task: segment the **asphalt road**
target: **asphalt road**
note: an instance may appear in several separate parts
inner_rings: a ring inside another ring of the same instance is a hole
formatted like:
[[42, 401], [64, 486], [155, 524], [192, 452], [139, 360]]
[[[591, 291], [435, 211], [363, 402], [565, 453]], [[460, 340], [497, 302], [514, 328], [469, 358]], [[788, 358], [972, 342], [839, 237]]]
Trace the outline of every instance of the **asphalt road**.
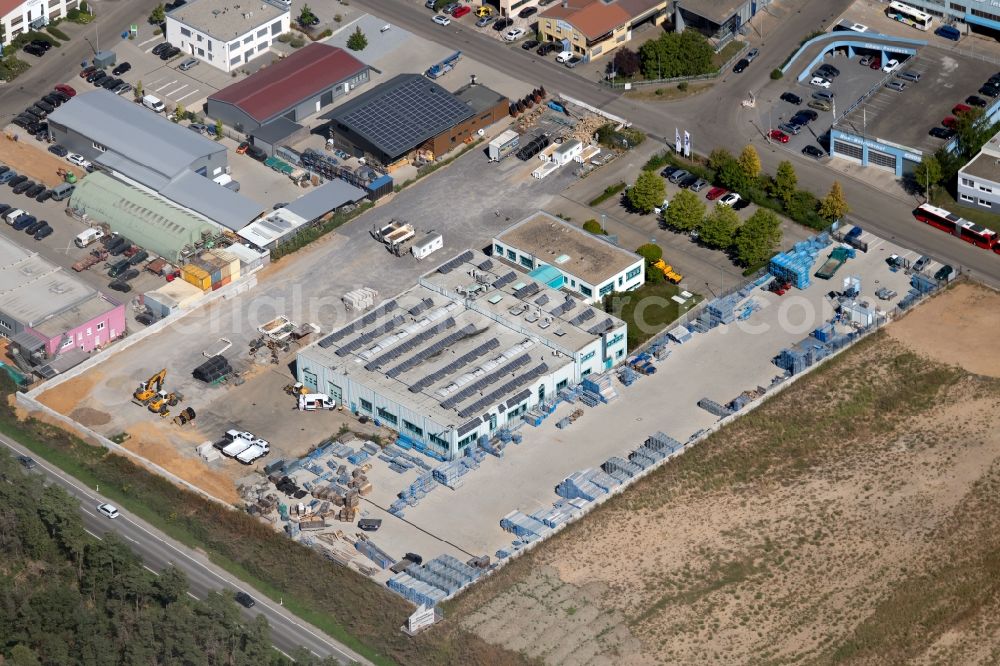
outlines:
[[[117, 532], [142, 559], [146, 568], [155, 574], [171, 563], [184, 571], [189, 581], [189, 594], [196, 599], [202, 599], [210, 592], [225, 589], [246, 592], [257, 601], [252, 609], [239, 607], [242, 614], [249, 619], [261, 614], [266, 618], [270, 627], [273, 644], [286, 654], [301, 646], [320, 657], [333, 657], [344, 663], [356, 662], [366, 664], [370, 662], [315, 628], [301, 621], [284, 608], [273, 604], [259, 592], [245, 585], [211, 562], [203, 555], [177, 542], [150, 525], [122, 510], [119, 518], [112, 520], [98, 514], [95, 507], [108, 500], [35, 456], [38, 465], [35, 470], [79, 500], [84, 527], [96, 539], [110, 531]], [[1, 436], [0, 443], [16, 455], [32, 455], [29, 450]]]
[[961, 269], [977, 279], [1000, 287], [1000, 257], [915, 221], [910, 212], [921, 200], [880, 190], [859, 179], [848, 177], [797, 153], [777, 149], [764, 139], [764, 129], [753, 123], [754, 116], [745, 112], [740, 103], [752, 90], [758, 98], [777, 97], [788, 84], [769, 80], [770, 71], [781, 64], [803, 37], [828, 23], [849, 6], [853, 0], [830, 0], [822, 2], [787, 0], [783, 4], [790, 9], [781, 21], [764, 13], [755, 18], [751, 41], [761, 49], [760, 57], [742, 74], [725, 73], [710, 92], [671, 103], [646, 102], [624, 96], [555, 63], [551, 56], [544, 58], [524, 49], [485, 37], [472, 23], [458, 19], [445, 28], [430, 21], [432, 13], [414, 0], [355, 0], [355, 4], [417, 35], [463, 51], [467, 55], [533, 85], [542, 84], [548, 91], [579, 99], [628, 120], [652, 136], [672, 143], [675, 126], [690, 131], [696, 151], [706, 155], [715, 147], [737, 152], [748, 143], [756, 144], [765, 170], [773, 172], [781, 160], [790, 160], [795, 165], [800, 186], [824, 197], [834, 179], [840, 180], [851, 209], [850, 219], [875, 233]]

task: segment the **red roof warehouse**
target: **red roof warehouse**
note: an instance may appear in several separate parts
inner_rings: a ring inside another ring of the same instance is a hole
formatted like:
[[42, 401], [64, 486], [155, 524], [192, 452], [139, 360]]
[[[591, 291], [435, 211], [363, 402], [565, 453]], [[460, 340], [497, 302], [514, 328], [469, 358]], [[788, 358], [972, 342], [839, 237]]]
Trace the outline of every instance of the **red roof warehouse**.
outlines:
[[369, 81], [369, 66], [342, 49], [322, 43], [312, 43], [289, 56], [210, 96], [206, 105], [206, 115], [238, 130], [249, 134], [267, 124], [280, 118], [296, 122], [316, 113], [353, 89]]

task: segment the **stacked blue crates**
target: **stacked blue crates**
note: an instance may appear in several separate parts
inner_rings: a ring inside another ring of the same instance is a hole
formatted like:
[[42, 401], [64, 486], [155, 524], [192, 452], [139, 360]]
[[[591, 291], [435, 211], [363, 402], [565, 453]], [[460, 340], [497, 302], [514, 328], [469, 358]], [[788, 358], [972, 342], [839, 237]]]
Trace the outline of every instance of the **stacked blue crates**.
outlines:
[[539, 537], [546, 535], [552, 530], [539, 520], [527, 515], [520, 511], [515, 510], [503, 517], [500, 522], [501, 528], [520, 537], [527, 537], [532, 535]]
[[377, 564], [380, 568], [385, 569], [389, 568], [395, 564], [395, 560], [369, 540], [359, 539], [355, 544], [355, 548], [361, 553]]
[[739, 293], [734, 293], [720, 298], [714, 299], [707, 304], [705, 312], [702, 318], [709, 329], [714, 328], [720, 325], [729, 324], [733, 323], [736, 319], [735, 308], [736, 304], [741, 300]]
[[415, 579], [407, 573], [401, 573], [391, 577], [387, 583], [388, 588], [416, 605], [434, 606], [448, 596], [442, 590], [421, 581]]
[[813, 330], [812, 336], [822, 342], [829, 342], [834, 335], [834, 328], [832, 323], [828, 322]]
[[675, 439], [662, 432], [657, 432], [648, 437], [645, 443], [645, 446], [662, 452], [667, 455], [669, 455], [682, 449], [683, 445]]
[[621, 478], [615, 473], [622, 473], [630, 477], [634, 477], [642, 471], [642, 467], [634, 463], [617, 456], [613, 456], [601, 465], [602, 470], [607, 473], [616, 478]]
[[593, 501], [601, 495], [607, 493], [606, 489], [601, 488], [596, 485], [587, 477], [587, 473], [592, 470], [586, 470], [582, 472], [575, 472], [558, 484], [556, 488], [556, 494], [567, 499], [574, 499], [579, 498], [589, 501]]
[[797, 243], [791, 251], [780, 253], [771, 259], [769, 266], [769, 272], [782, 282], [788, 282], [799, 289], [805, 289], [811, 284], [810, 277], [812, 267], [819, 252], [829, 245], [831, 241], [828, 233], [824, 232], [805, 241]]

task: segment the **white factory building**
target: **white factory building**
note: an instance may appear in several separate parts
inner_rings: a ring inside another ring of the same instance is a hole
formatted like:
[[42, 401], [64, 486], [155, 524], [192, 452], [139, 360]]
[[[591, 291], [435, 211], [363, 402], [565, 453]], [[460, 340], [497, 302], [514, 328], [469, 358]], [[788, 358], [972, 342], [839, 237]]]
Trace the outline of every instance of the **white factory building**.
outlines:
[[493, 239], [493, 255], [529, 271], [539, 281], [553, 288], [571, 290], [581, 295], [587, 303], [599, 302], [608, 293], [628, 291], [642, 286], [645, 281], [645, 261], [641, 256], [613, 244], [607, 240], [584, 231], [552, 215], [540, 211], [511, 226]]
[[226, 72], [234, 71], [255, 58], [267, 53], [278, 36], [290, 30], [290, 5], [278, 0], [193, 0], [166, 14], [166, 40], [183, 52]]
[[297, 377], [310, 391], [326, 393], [358, 414], [366, 415], [397, 431], [403, 442], [446, 459], [455, 458], [482, 436], [494, 436], [500, 428], [519, 422], [521, 415], [591, 373], [599, 373], [624, 360], [627, 352], [626, 324], [564, 292], [553, 289], [483, 254], [469, 250], [420, 278], [417, 285], [298, 353]]

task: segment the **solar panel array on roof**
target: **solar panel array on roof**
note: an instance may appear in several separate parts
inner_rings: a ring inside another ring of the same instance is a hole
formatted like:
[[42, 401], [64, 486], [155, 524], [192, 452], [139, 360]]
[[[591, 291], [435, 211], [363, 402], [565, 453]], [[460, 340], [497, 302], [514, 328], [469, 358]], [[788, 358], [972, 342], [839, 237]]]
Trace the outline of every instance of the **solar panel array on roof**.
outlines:
[[492, 283], [491, 288], [498, 289], [508, 284], [516, 279], [517, 275], [514, 271], [510, 271], [505, 275], [499, 278]]
[[372, 142], [383, 152], [392, 157], [404, 154], [424, 142], [473, 115], [472, 109], [460, 99], [420, 75], [401, 75], [358, 99], [354, 104], [348, 102], [340, 112], [334, 111], [332, 115], [337, 123], [344, 125]]
[[449, 317], [448, 319], [400, 344], [373, 360], [364, 366], [366, 370], [373, 371], [379, 369], [384, 365], [433, 337], [443, 330], [448, 330], [456, 325], [454, 318]]
[[384, 335], [389, 333], [406, 321], [404, 317], [400, 315], [396, 315], [389, 321], [384, 324], [364, 333], [360, 336], [344, 344], [336, 351], [336, 355], [341, 357], [345, 356], [364, 345], [369, 343]]
[[318, 344], [321, 348], [328, 348], [333, 344], [356, 330], [359, 330], [371, 324], [380, 316], [396, 309], [398, 306], [395, 300], [391, 300], [379, 306], [374, 310], [363, 317], [332, 333], [321, 340]]
[[547, 294], [543, 294], [535, 300], [535, 304], [539, 306], [544, 306], [549, 302], [549, 298]]
[[582, 312], [570, 321], [571, 324], [579, 326], [585, 322], [591, 319], [596, 315], [593, 309], [588, 308]]
[[520, 388], [526, 384], [545, 374], [548, 370], [547, 364], [543, 362], [526, 373], [515, 378], [505, 384], [479, 400], [475, 403], [463, 409], [458, 412], [459, 416], [463, 418], [476, 413], [496, 403], [505, 395]]
[[394, 378], [400, 374], [409, 370], [425, 360], [432, 358], [442, 352], [450, 346], [463, 339], [476, 334], [478, 329], [471, 322], [461, 329], [447, 336], [441, 340], [418, 352], [398, 365], [392, 368], [386, 373], [388, 377]]
[[481, 424], [483, 423], [482, 417], [477, 417], [469, 421], [458, 428], [457, 433], [458, 437], [462, 437], [468, 433], [472, 431]]
[[507, 399], [506, 404], [508, 407], [512, 408], [520, 402], [529, 398], [531, 394], [531, 390], [526, 389]]
[[500, 346], [499, 341], [495, 338], [492, 339], [461, 356], [444, 367], [435, 372], [425, 376], [412, 385], [407, 389], [412, 393], [417, 393], [421, 391], [425, 388], [450, 375], [462, 367], [480, 358]]
[[433, 306], [433, 300], [430, 298], [424, 298], [416, 305], [409, 309], [409, 314], [416, 316]]
[[486, 259], [478, 265], [478, 268], [483, 271], [487, 271], [493, 269], [493, 263], [490, 259]]
[[462, 264], [469, 261], [474, 258], [474, 253], [471, 251], [467, 251], [462, 254], [450, 260], [438, 268], [438, 272], [442, 274], [446, 274], [458, 267]]
[[446, 399], [440, 403], [441, 407], [449, 409], [455, 406], [479, 392], [483, 389], [499, 380], [504, 376], [512, 373], [530, 362], [531, 359], [530, 354], [523, 354], [491, 373], [467, 385], [461, 390]]
[[525, 299], [537, 293], [540, 289], [537, 283], [532, 282], [515, 291], [514, 296], [520, 299]]
[[588, 331], [591, 335], [600, 335], [610, 329], [614, 328], [614, 324], [610, 318], [607, 318], [599, 324], [598, 324], [590, 328]]

